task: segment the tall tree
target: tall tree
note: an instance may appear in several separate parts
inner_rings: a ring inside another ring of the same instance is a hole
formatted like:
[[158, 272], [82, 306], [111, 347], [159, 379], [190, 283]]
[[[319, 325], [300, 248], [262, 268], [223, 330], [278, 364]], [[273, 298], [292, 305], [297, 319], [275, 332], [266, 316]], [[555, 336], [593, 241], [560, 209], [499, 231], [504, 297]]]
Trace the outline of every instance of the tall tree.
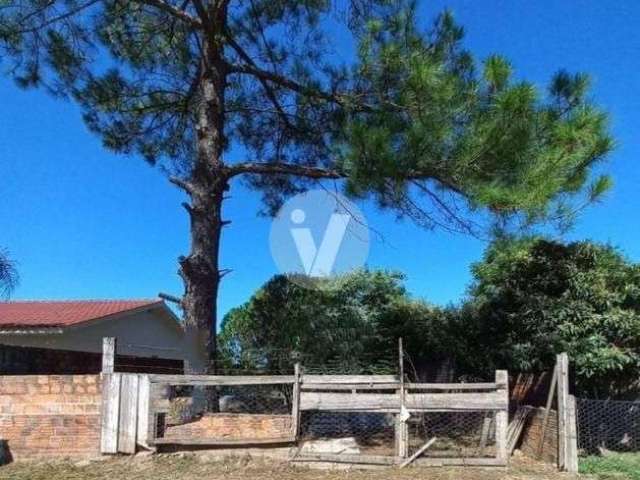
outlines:
[[475, 281], [471, 289], [473, 309], [461, 320], [466, 329], [466, 361], [486, 369], [507, 367], [522, 371], [546, 371], [553, 365], [557, 352], [568, 351], [575, 369], [577, 385], [581, 391], [600, 397], [624, 395], [630, 392], [637, 392], [640, 363], [640, 265], [632, 262], [611, 246], [582, 242], [566, 244], [538, 238], [501, 239], [488, 248], [482, 261], [472, 267]]
[[[382, 207], [392, 208], [428, 227], [441, 226], [469, 232], [473, 224], [466, 211], [487, 209], [503, 218], [535, 220], [567, 212], [566, 201], [585, 191], [592, 167], [612, 148], [605, 114], [587, 100], [588, 78], [563, 72], [555, 76], [545, 96], [530, 83], [512, 80], [510, 63], [497, 55], [489, 58], [479, 67], [462, 45], [463, 32], [448, 13], [441, 14], [430, 29], [417, 25], [415, 2], [379, 0], [243, 0], [5, 0], [0, 9], [0, 47], [10, 75], [23, 87], [42, 86], [54, 94], [70, 97], [81, 106], [88, 127], [102, 137], [105, 146], [118, 152], [135, 153], [170, 170], [170, 180], [189, 196], [185, 206], [190, 218], [191, 252], [179, 260], [185, 291], [182, 303], [187, 331], [208, 343], [213, 370], [215, 355], [216, 300], [222, 272], [219, 261], [223, 201], [233, 179], [243, 176], [249, 185], [264, 192], [265, 210], [272, 212], [290, 195], [323, 180], [337, 180], [354, 197], [374, 197]], [[594, 198], [610, 185], [604, 176], [587, 188], [587, 196]], [[345, 55], [343, 46], [351, 42], [356, 54]]]
[[16, 286], [18, 281], [18, 275], [14, 263], [9, 256], [7, 251], [0, 249], [0, 298], [7, 298]]

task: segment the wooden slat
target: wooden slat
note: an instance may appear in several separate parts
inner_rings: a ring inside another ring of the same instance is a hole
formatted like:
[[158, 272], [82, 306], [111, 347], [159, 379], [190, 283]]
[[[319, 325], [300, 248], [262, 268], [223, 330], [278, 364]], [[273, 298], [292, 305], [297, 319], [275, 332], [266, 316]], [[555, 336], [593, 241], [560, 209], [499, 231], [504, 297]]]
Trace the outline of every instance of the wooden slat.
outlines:
[[188, 438], [158, 438], [154, 441], [156, 445], [190, 445], [213, 446], [241, 446], [264, 445], [273, 445], [295, 443], [296, 439], [292, 437], [271, 438], [263, 439], [225, 439], [203, 438], [190, 437]]
[[[501, 391], [486, 393], [441, 393], [405, 394], [405, 407], [411, 411], [453, 411], [476, 410], [499, 410], [508, 408], [508, 397]], [[400, 400], [397, 394], [374, 394], [360, 393], [356, 394], [342, 393], [314, 392], [301, 391], [301, 410], [372, 411], [400, 411]]]
[[550, 412], [552, 406], [553, 398], [555, 397], [557, 388], [557, 367], [554, 367], [550, 386], [547, 398], [540, 439], [538, 446], [537, 454], [539, 459], [541, 459], [543, 451], [544, 444], [546, 437]]
[[138, 423], [137, 428], [137, 444], [147, 448], [151, 447], [148, 443], [148, 434], [149, 428], [148, 428], [150, 404], [150, 383], [147, 375], [139, 375], [138, 396], [138, 408], [137, 419]]
[[373, 455], [347, 454], [312, 454], [304, 453], [297, 456], [291, 461], [300, 462], [317, 462], [321, 463], [325, 462], [350, 464], [371, 465], [395, 465], [400, 461], [396, 457]]
[[566, 457], [565, 466], [568, 473], [578, 473], [578, 458], [577, 435], [577, 416], [576, 400], [574, 396], [570, 395], [569, 397], [567, 413], [567, 436]]
[[558, 407], [558, 466], [560, 470], [565, 470], [566, 466], [567, 436], [567, 415], [569, 391], [569, 373], [568, 356], [565, 352], [557, 356], [557, 362], [556, 367], [558, 371], [557, 399]]
[[158, 403], [162, 400], [160, 393], [163, 385], [149, 382], [149, 404], [147, 426], [147, 444], [152, 447], [155, 446], [157, 434], [157, 425]]
[[156, 374], [148, 376], [152, 383], [161, 383], [171, 385], [214, 385], [231, 386], [254, 385], [263, 385], [292, 384], [295, 380], [295, 376], [225, 376], [203, 375], [165, 375]]
[[387, 383], [396, 383], [400, 380], [394, 375], [312, 375], [304, 374], [302, 378], [303, 385], [309, 383], [314, 383], [318, 384], [323, 383], [331, 383], [364, 384]]
[[114, 373], [115, 358], [116, 352], [116, 338], [112, 337], [104, 337], [103, 340], [102, 365], [102, 374], [109, 374]]
[[351, 384], [345, 383], [305, 383], [301, 385], [301, 389], [305, 391], [350, 391], [355, 390], [359, 391], [376, 390], [389, 390], [394, 392], [398, 390], [399, 386], [399, 382], [393, 382], [395, 383], [365, 384], [355, 383]]
[[488, 442], [492, 424], [494, 419], [494, 413], [486, 412], [484, 417], [479, 447], [479, 454], [481, 455], [483, 454]]
[[510, 457], [516, 447], [521, 435], [531, 410], [525, 407], [519, 407], [514, 416], [513, 420], [509, 423], [507, 439], [507, 453]]
[[495, 383], [409, 383], [405, 385], [407, 390], [495, 390], [501, 387]]
[[137, 424], [138, 400], [138, 375], [134, 374], [122, 374], [120, 393], [120, 414], [118, 432], [118, 453], [134, 454], [136, 450]]
[[497, 394], [502, 397], [504, 406], [502, 410], [496, 411], [496, 458], [500, 461], [506, 462], [508, 458], [507, 441], [508, 417], [508, 403], [509, 399], [508, 386], [508, 372], [503, 370], [498, 370], [496, 373], [496, 384], [505, 385], [504, 389], [498, 391]]
[[116, 454], [118, 451], [118, 431], [120, 407], [120, 392], [121, 374], [115, 373], [103, 375], [102, 382], [102, 394], [101, 437], [101, 453], [106, 454]]
[[414, 461], [414, 465], [421, 467], [432, 467], [455, 466], [467, 466], [490, 467], [502, 467], [507, 465], [506, 461], [494, 458], [422, 458]]
[[291, 431], [292, 437], [297, 438], [299, 433], [300, 417], [300, 398], [301, 394], [300, 390], [301, 384], [301, 368], [299, 363], [296, 363], [294, 369], [294, 374], [295, 380], [293, 385], [292, 400], [292, 424]]
[[415, 453], [400, 465], [400, 469], [404, 468], [416, 460], [429, 448], [434, 444], [437, 439], [438, 438], [434, 437], [427, 442]]

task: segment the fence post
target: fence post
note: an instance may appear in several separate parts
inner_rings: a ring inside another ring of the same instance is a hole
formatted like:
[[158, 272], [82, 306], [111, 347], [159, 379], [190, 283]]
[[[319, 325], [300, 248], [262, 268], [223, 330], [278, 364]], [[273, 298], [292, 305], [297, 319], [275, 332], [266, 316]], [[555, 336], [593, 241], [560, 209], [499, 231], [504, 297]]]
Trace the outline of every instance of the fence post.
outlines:
[[401, 458], [407, 458], [409, 454], [408, 442], [409, 444], [408, 419], [404, 417], [406, 412], [405, 403], [404, 363], [404, 358], [403, 339], [399, 338], [398, 343], [399, 365], [399, 372], [400, 380], [398, 393], [400, 398], [400, 410], [396, 418], [395, 434], [396, 446], [396, 455]]
[[300, 394], [301, 372], [301, 368], [300, 363], [296, 363], [294, 367], [294, 376], [295, 378], [293, 386], [292, 399], [292, 437], [297, 440], [299, 435], [300, 427]]
[[508, 376], [508, 372], [504, 370], [497, 370], [495, 374], [495, 382], [498, 389], [498, 393], [503, 395], [506, 399], [507, 407], [496, 412], [496, 441], [497, 459], [506, 463], [508, 462], [508, 457], [507, 436], [509, 411], [508, 407], [509, 395], [509, 389], [508, 385], [509, 381]]
[[115, 358], [116, 352], [116, 347], [117, 341], [115, 337], [104, 337], [103, 340], [102, 367], [102, 374], [110, 374], [114, 373]]
[[567, 427], [568, 393], [569, 384], [568, 381], [568, 356], [565, 352], [557, 355], [557, 360], [556, 364], [558, 381], [557, 390], [558, 418], [558, 468], [565, 471], [566, 465], [567, 437]]
[[557, 371], [558, 383], [557, 387], [558, 399], [558, 469], [572, 473], [576, 473], [578, 469], [577, 452], [577, 439], [575, 398], [569, 393], [569, 358], [567, 353], [562, 353], [557, 356]]

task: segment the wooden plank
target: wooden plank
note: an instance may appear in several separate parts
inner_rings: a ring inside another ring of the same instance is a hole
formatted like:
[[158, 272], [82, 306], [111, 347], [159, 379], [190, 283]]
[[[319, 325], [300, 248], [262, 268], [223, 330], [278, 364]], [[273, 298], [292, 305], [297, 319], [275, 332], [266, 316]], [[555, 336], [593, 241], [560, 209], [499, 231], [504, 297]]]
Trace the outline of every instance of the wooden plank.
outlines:
[[487, 445], [491, 428], [493, 422], [493, 418], [494, 414], [487, 411], [484, 416], [478, 454], [482, 455]]
[[106, 454], [116, 454], [118, 451], [118, 431], [120, 407], [120, 390], [121, 374], [114, 373], [103, 375], [102, 384], [102, 403], [101, 426], [101, 453]]
[[399, 338], [398, 343], [399, 369], [399, 374], [400, 382], [398, 391], [400, 406], [400, 414], [396, 415], [396, 421], [395, 428], [396, 432], [395, 436], [396, 442], [396, 455], [401, 458], [407, 458], [409, 454], [409, 436], [407, 420], [401, 413], [406, 412], [406, 408], [404, 368], [404, 351], [402, 338]]
[[117, 341], [115, 337], [104, 337], [103, 340], [102, 365], [102, 374], [110, 374], [114, 373], [115, 369], [115, 363], [116, 347]]
[[562, 353], [557, 356], [557, 362], [556, 367], [558, 371], [557, 399], [558, 409], [558, 467], [561, 471], [566, 469], [567, 435], [567, 415], [569, 396], [569, 369], [568, 354]]
[[260, 439], [233, 439], [205, 438], [189, 437], [187, 438], [158, 438], [154, 441], [156, 445], [190, 445], [213, 446], [242, 446], [265, 445], [274, 445], [295, 443], [297, 438], [291, 437], [272, 438]]
[[399, 459], [391, 456], [369, 455], [351, 454], [311, 454], [306, 453], [298, 455], [293, 461], [297, 462], [320, 462], [341, 463], [350, 464], [373, 465], [394, 465], [398, 463]]
[[134, 374], [122, 374], [120, 393], [120, 414], [118, 430], [118, 453], [134, 454], [136, 450], [137, 426], [138, 398], [138, 375]]
[[149, 405], [147, 417], [147, 444], [151, 447], [155, 446], [157, 434], [157, 404], [160, 399], [160, 392], [162, 385], [149, 382]]
[[315, 375], [303, 374], [302, 379], [303, 385], [309, 383], [330, 383], [365, 384], [388, 383], [396, 383], [400, 380], [394, 375]]
[[556, 395], [557, 385], [557, 367], [554, 366], [551, 382], [547, 398], [540, 439], [537, 450], [537, 455], [539, 459], [542, 457], [543, 449], [547, 431], [548, 427], [548, 422], [554, 396]]
[[567, 472], [572, 473], [578, 473], [578, 457], [577, 434], [577, 413], [576, 400], [573, 395], [569, 395], [567, 414], [567, 433], [566, 454], [565, 467]]
[[[405, 394], [405, 407], [410, 411], [455, 411], [478, 410], [502, 410], [508, 408], [508, 394], [500, 391], [487, 393], [441, 393]], [[302, 390], [301, 395], [301, 410], [369, 411], [386, 412], [398, 412], [401, 406], [399, 396], [395, 394], [365, 393], [352, 394], [347, 393], [309, 392]]]
[[299, 363], [296, 363], [294, 367], [294, 374], [295, 380], [293, 385], [292, 400], [292, 424], [291, 431], [292, 437], [297, 438], [299, 433], [300, 419], [300, 394], [301, 368]]
[[434, 437], [427, 442], [415, 453], [409, 458], [400, 465], [400, 469], [404, 468], [413, 462], [419, 457], [429, 448], [434, 444], [437, 439], [438, 438]]
[[150, 404], [150, 383], [147, 375], [140, 375], [139, 378], [138, 390], [137, 433], [137, 444], [146, 448], [151, 447], [148, 443], [148, 436], [149, 428], [148, 428]]
[[414, 461], [414, 465], [421, 467], [432, 467], [455, 466], [467, 466], [490, 467], [503, 467], [507, 465], [506, 461], [493, 458], [423, 458]]
[[497, 390], [500, 386], [495, 383], [406, 383], [406, 390]]
[[511, 456], [519, 440], [531, 410], [526, 407], [519, 407], [514, 416], [514, 419], [509, 423], [507, 439], [507, 454]]
[[497, 370], [495, 376], [495, 382], [501, 385], [505, 385], [505, 388], [498, 391], [497, 394], [502, 396], [504, 403], [504, 408], [496, 412], [496, 456], [497, 460], [506, 462], [508, 458], [507, 445], [508, 413], [508, 403], [509, 399], [508, 384], [508, 372], [503, 370]]
[[169, 385], [212, 385], [231, 386], [254, 385], [265, 385], [292, 384], [295, 380], [295, 376], [226, 376], [204, 375], [169, 375], [155, 374], [149, 376], [150, 382], [155, 383], [161, 383]]
[[379, 390], [389, 390], [395, 392], [399, 389], [399, 382], [395, 382], [393, 383], [369, 384], [360, 384], [356, 383], [352, 384], [334, 383], [305, 383], [301, 385], [301, 389], [305, 391], [351, 391], [356, 390], [356, 391]]

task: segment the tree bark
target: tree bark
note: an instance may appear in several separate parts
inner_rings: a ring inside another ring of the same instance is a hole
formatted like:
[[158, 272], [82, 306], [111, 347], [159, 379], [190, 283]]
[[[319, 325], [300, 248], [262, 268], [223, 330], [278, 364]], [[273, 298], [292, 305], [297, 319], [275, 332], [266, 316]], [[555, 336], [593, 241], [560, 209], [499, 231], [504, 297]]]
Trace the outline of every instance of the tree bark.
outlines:
[[180, 274], [184, 282], [185, 290], [182, 302], [187, 339], [209, 359], [205, 368], [207, 373], [216, 373], [216, 348], [217, 300], [220, 281], [219, 254], [221, 232], [224, 225], [222, 210], [224, 194], [228, 187], [229, 175], [222, 158], [225, 145], [224, 129], [225, 125], [224, 106], [227, 70], [223, 57], [223, 46], [217, 38], [216, 31], [222, 31], [226, 26], [226, 8], [219, 11], [204, 12], [210, 15], [209, 28], [202, 39], [203, 54], [198, 83], [198, 100], [196, 114], [196, 152], [193, 166], [186, 190], [192, 200], [187, 207], [190, 217], [191, 249], [189, 255], [180, 259]]

